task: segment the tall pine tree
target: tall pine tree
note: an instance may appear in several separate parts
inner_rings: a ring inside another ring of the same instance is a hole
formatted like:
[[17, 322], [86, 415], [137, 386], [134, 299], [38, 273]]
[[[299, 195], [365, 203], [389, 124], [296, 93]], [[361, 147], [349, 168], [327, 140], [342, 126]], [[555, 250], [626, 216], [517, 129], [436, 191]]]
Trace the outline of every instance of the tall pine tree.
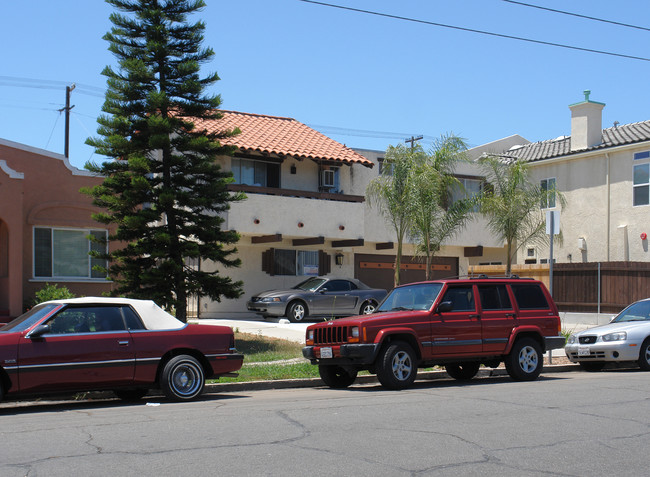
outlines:
[[243, 285], [217, 273], [189, 266], [188, 261], [211, 260], [217, 268], [238, 267], [240, 263], [233, 245], [239, 239], [235, 232], [221, 230], [223, 212], [229, 208], [229, 203], [244, 197], [227, 192], [227, 184], [232, 181], [231, 174], [221, 170], [215, 160], [216, 156], [232, 154], [232, 148], [221, 146], [219, 140], [238, 131], [232, 131], [218, 135], [195, 129], [193, 119], [217, 119], [220, 96], [206, 94], [205, 89], [220, 79], [216, 73], [200, 78], [200, 67], [214, 56], [213, 49], [201, 47], [205, 26], [203, 22], [189, 23], [187, 17], [206, 6], [202, 0], [105, 0], [118, 10], [109, 17], [114, 27], [104, 37], [110, 44], [109, 49], [117, 59], [117, 68], [106, 67], [101, 73], [107, 77], [107, 90], [102, 114], [98, 119], [98, 137], [88, 139], [87, 143], [95, 147], [97, 153], [112, 159], [101, 164], [87, 164], [86, 168], [106, 177], [102, 184], [85, 191], [93, 196], [95, 205], [107, 210], [93, 217], [100, 222], [117, 226], [109, 238], [122, 246], [104, 256], [111, 262], [107, 272], [118, 283], [113, 294], [152, 299], [168, 309], [175, 309], [177, 318], [185, 322], [188, 296], [196, 294], [216, 300], [240, 297]]

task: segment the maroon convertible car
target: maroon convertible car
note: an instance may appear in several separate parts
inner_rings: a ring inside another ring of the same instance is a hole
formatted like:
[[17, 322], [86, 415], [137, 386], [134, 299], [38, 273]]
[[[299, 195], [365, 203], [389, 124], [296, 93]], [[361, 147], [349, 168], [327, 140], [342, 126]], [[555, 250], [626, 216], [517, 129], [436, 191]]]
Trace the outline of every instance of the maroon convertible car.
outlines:
[[116, 298], [82, 298], [45, 302], [0, 328], [0, 400], [6, 395], [44, 394], [101, 390], [112, 390], [121, 399], [133, 400], [142, 398], [150, 388], [160, 388], [169, 399], [181, 401], [193, 399], [201, 393], [207, 377], [231, 376], [242, 367], [243, 355], [235, 350], [233, 330], [228, 327], [199, 324], [185, 324], [167, 313], [151, 301]]

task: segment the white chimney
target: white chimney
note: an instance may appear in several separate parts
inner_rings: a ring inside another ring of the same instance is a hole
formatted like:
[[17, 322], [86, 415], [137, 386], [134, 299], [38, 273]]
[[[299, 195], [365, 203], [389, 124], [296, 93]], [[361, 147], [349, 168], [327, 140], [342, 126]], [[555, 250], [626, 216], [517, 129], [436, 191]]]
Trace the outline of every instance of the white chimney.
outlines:
[[602, 143], [602, 111], [605, 104], [589, 100], [590, 90], [584, 90], [585, 100], [582, 102], [569, 105], [571, 112], [571, 151], [583, 150], [598, 145]]

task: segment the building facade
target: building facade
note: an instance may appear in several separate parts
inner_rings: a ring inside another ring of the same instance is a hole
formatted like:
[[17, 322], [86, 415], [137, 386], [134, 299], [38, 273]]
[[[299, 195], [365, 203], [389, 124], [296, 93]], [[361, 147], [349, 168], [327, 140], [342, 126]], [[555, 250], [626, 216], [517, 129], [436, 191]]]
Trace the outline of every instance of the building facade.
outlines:
[[91, 198], [80, 193], [81, 188], [99, 184], [102, 180], [72, 166], [64, 156], [10, 141], [0, 139], [0, 318], [20, 315], [33, 298], [35, 293], [47, 283], [65, 286], [76, 295], [99, 295], [111, 289], [111, 284], [102, 273], [93, 270], [93, 265], [103, 265], [90, 258], [88, 252], [97, 245], [88, 239], [89, 234], [104, 238], [108, 232], [105, 227], [92, 220], [91, 214], [99, 210], [92, 205]]

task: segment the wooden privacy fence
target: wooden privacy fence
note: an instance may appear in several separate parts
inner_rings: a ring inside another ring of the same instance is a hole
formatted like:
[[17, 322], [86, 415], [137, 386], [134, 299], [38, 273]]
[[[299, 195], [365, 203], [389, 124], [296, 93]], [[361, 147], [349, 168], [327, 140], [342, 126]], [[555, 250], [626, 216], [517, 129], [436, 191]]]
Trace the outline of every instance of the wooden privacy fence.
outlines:
[[[553, 270], [553, 297], [560, 311], [570, 312], [605, 313], [617, 313], [634, 301], [650, 297], [650, 262], [591, 262], [589, 263], [555, 263]], [[512, 273], [522, 277], [529, 277], [539, 279], [549, 287], [549, 268], [547, 263], [543, 265], [512, 265]], [[493, 276], [505, 274], [505, 265], [495, 266], [469, 266], [469, 275], [485, 274]]]
[[637, 300], [650, 297], [650, 263], [644, 262], [602, 262], [598, 263], [563, 263], [554, 265], [554, 299], [561, 311], [586, 312], [617, 313], [631, 303]]

